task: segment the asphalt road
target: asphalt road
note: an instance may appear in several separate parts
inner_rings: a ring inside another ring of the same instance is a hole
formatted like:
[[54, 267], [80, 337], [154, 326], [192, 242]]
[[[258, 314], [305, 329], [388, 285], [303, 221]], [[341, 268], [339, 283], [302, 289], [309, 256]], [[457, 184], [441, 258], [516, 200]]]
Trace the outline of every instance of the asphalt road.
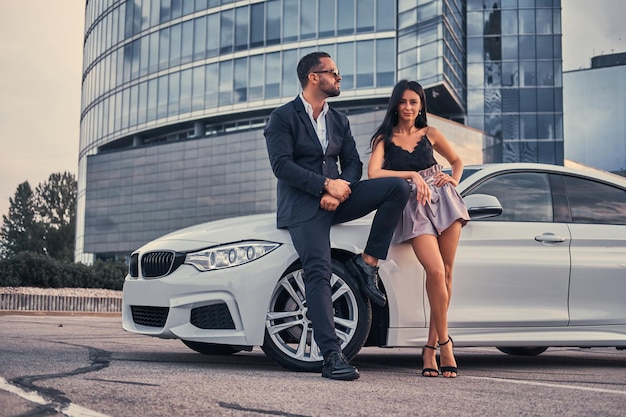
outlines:
[[457, 348], [456, 353], [461, 375], [456, 379], [424, 378], [419, 375], [421, 364], [417, 349], [364, 348], [353, 362], [361, 370], [361, 379], [351, 382], [332, 381], [321, 378], [319, 374], [290, 372], [272, 363], [260, 349], [224, 357], [199, 355], [175, 340], [162, 340], [123, 332], [120, 317], [36, 316], [9, 316], [0, 316], [0, 416], [67, 416], [76, 417], [99, 416], [290, 416], [541, 416], [626, 416], [626, 352], [610, 348], [581, 349], [553, 347], [538, 357], [515, 357], [502, 354], [494, 348]]

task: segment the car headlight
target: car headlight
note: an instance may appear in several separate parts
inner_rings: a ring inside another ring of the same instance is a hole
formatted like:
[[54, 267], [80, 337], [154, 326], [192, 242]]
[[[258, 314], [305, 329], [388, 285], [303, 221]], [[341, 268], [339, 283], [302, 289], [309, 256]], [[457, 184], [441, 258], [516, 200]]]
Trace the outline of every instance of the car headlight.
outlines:
[[279, 243], [263, 241], [243, 241], [209, 248], [199, 251], [186, 254], [184, 263], [193, 266], [202, 272], [233, 267], [249, 263], [262, 257], [279, 247]]

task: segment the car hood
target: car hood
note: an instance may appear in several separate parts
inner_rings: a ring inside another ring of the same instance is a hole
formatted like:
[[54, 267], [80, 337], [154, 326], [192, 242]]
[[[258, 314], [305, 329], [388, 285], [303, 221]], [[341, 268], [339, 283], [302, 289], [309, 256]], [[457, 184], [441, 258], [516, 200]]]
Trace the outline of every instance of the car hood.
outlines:
[[276, 215], [272, 213], [237, 217], [203, 223], [178, 230], [151, 241], [136, 251], [143, 252], [150, 250], [163, 250], [188, 251], [197, 250], [215, 245], [246, 240], [266, 240], [286, 244], [291, 244], [291, 240], [287, 230], [276, 228]]

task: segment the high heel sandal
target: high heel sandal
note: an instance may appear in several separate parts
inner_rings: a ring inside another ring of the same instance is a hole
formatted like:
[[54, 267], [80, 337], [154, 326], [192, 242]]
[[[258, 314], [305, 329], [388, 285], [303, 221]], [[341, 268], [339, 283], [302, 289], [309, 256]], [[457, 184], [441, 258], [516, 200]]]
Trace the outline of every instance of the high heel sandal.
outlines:
[[[446, 378], [456, 378], [458, 374], [458, 368], [455, 366], [441, 366], [441, 373], [442, 375], [447, 372], [455, 375], [451, 375]], [[452, 348], [454, 347], [454, 343], [451, 337], [449, 337], [447, 341], [443, 343], [439, 343], [439, 347], [446, 345], [452, 342]], [[446, 377], [445, 374], [444, 377]]]
[[[439, 371], [438, 369], [430, 368], [423, 368], [421, 373], [423, 377], [435, 377], [439, 376]], [[422, 359], [424, 364], [424, 349], [426, 348], [431, 349], [436, 351], [436, 348], [432, 346], [426, 345], [424, 345], [422, 349]]]

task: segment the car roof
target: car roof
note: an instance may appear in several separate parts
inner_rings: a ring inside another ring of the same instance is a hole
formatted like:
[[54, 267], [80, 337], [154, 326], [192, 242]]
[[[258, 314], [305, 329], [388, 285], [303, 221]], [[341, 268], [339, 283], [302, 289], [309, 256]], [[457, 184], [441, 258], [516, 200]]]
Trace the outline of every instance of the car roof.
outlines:
[[458, 186], [460, 192], [477, 180], [495, 173], [501, 172], [524, 171], [534, 171], [551, 172], [561, 174], [567, 174], [589, 178], [598, 180], [619, 186], [626, 189], [626, 178], [612, 173], [592, 168], [574, 168], [557, 165], [537, 163], [489, 163], [485, 164], [466, 165], [464, 169], [470, 171], [476, 171], [464, 179]]

